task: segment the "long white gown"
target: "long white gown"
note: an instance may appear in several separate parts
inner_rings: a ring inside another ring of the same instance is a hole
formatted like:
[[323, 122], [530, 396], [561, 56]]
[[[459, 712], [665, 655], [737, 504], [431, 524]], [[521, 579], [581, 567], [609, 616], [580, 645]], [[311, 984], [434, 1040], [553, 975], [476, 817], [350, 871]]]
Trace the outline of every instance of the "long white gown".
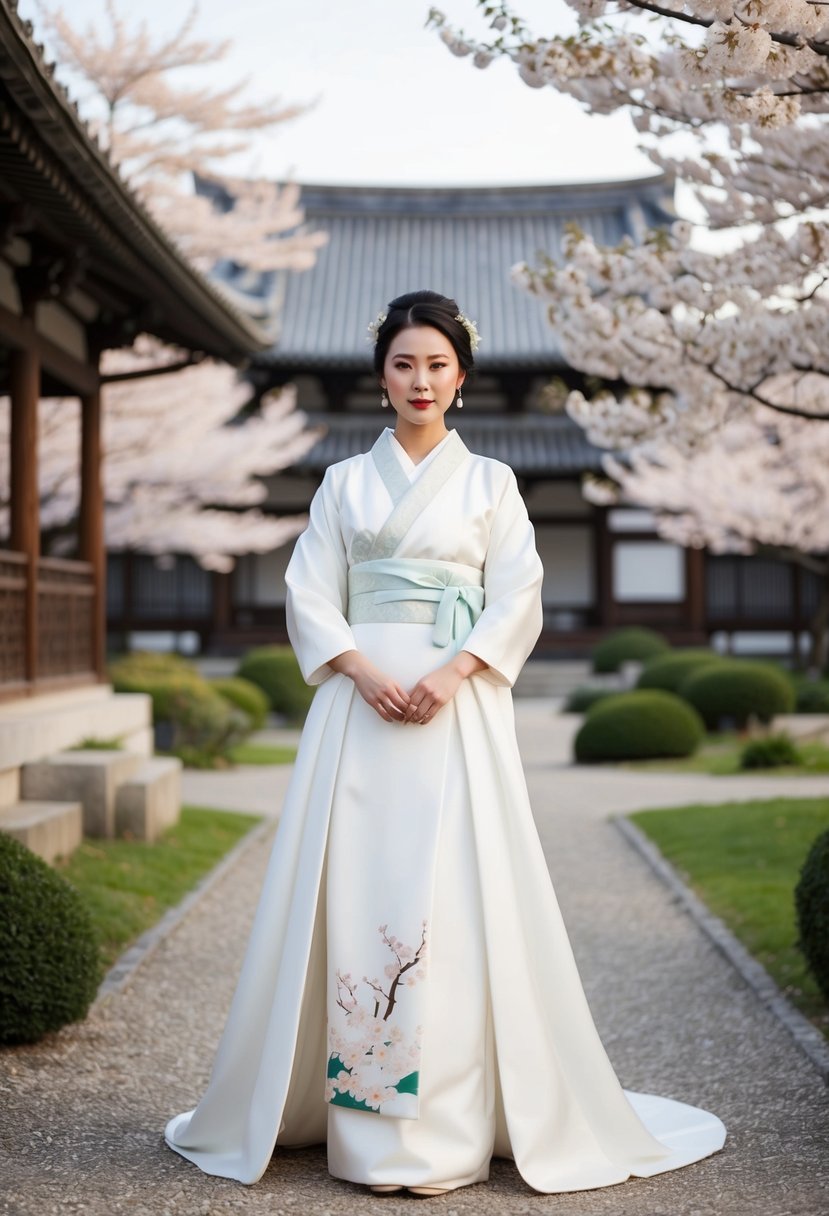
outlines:
[[[167, 1144], [207, 1172], [253, 1183], [263, 1175], [275, 1146], [327, 1142], [329, 1172], [351, 1182], [455, 1187], [487, 1179], [492, 1155], [512, 1157], [528, 1185], [547, 1193], [594, 1188], [681, 1167], [721, 1149], [726, 1131], [716, 1115], [672, 1100], [622, 1091], [598, 1036], [581, 985], [533, 820], [517, 746], [510, 689], [541, 631], [541, 569], [526, 509], [509, 466], [471, 453], [453, 431], [416, 467], [387, 428], [370, 451], [328, 468], [288, 567], [288, 628], [304, 677], [318, 687], [308, 714], [243, 966], [207, 1091], [196, 1109], [170, 1119]], [[327, 661], [355, 647], [407, 689], [462, 647], [487, 663], [426, 726], [384, 722]]]

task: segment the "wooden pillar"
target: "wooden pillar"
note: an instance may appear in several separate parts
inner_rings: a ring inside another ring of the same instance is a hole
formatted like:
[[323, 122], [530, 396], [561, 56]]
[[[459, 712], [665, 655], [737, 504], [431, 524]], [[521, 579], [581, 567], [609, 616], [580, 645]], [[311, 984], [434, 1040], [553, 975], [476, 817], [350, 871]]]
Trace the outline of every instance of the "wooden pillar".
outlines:
[[99, 388], [81, 397], [81, 479], [79, 545], [81, 559], [91, 563], [93, 570], [93, 591], [91, 633], [92, 668], [100, 681], [105, 678], [106, 602], [106, 569], [104, 539], [101, 424], [101, 393]]
[[595, 507], [595, 574], [596, 600], [598, 623], [601, 628], [608, 628], [614, 624], [613, 578], [612, 559], [612, 540], [608, 524], [608, 512], [606, 507]]
[[687, 621], [689, 629], [696, 633], [702, 633], [706, 631], [707, 620], [706, 607], [705, 578], [705, 551], [700, 548], [687, 548], [686, 553], [686, 571]]
[[34, 345], [11, 351], [9, 377], [11, 408], [10, 544], [12, 549], [26, 554], [25, 653], [25, 679], [32, 684], [36, 680], [38, 669], [38, 565], [40, 554], [40, 531], [38, 465], [38, 406], [40, 394], [40, 365]]

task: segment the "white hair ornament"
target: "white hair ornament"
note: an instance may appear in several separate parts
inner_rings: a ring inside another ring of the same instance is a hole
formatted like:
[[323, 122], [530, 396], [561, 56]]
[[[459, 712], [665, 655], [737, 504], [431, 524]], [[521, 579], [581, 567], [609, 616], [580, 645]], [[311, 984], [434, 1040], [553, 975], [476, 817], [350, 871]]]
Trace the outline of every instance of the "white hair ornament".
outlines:
[[[476, 351], [480, 342], [480, 336], [476, 327], [476, 323], [460, 313], [454, 317], [465, 329], [468, 333], [472, 352]], [[384, 312], [380, 312], [375, 320], [369, 323], [367, 327], [370, 341], [376, 346], [380, 330], [387, 318], [388, 314]]]

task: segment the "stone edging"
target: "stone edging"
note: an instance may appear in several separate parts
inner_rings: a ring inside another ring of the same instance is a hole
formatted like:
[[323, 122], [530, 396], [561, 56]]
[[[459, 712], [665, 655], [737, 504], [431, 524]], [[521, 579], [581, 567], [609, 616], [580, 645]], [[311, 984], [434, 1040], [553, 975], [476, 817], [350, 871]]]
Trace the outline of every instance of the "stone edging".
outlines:
[[205, 895], [229, 872], [249, 849], [259, 843], [275, 827], [275, 819], [269, 818], [252, 828], [197, 884], [183, 899], [180, 903], [169, 909], [159, 921], [139, 937], [118, 959], [103, 978], [90, 1010], [90, 1013], [107, 1000], [124, 989], [132, 979], [136, 970], [145, 962]]
[[680, 878], [674, 868], [642, 831], [625, 816], [614, 816], [611, 821], [628, 842], [632, 845], [669, 889], [684, 909], [738, 972], [757, 997], [783, 1025], [826, 1082], [829, 1083], [829, 1043], [804, 1015], [792, 1005], [763, 966], [752, 956], [718, 917], [714, 915]]

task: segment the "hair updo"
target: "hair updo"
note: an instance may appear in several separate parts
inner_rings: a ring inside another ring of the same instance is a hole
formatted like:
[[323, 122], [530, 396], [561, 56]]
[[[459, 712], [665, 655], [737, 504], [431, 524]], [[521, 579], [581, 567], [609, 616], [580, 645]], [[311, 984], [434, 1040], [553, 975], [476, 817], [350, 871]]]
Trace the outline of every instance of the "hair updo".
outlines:
[[472, 371], [474, 364], [469, 333], [462, 323], [456, 319], [461, 310], [453, 299], [429, 290], [422, 290], [404, 294], [393, 299], [388, 306], [388, 315], [378, 330], [374, 353], [374, 367], [377, 374], [382, 373], [392, 339], [403, 329], [412, 326], [430, 326], [441, 332], [450, 342], [458, 358], [460, 368], [466, 372]]

